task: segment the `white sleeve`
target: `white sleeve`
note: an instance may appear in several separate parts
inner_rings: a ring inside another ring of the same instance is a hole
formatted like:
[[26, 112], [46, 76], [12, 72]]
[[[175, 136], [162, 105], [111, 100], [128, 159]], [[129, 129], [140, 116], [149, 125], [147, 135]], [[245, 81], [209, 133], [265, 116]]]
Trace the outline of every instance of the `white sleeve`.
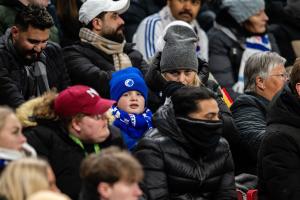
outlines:
[[208, 38], [205, 32], [201, 29], [200, 30], [198, 34], [199, 38], [199, 44], [201, 49], [200, 52], [200, 58], [203, 59], [208, 62], [208, 55], [209, 49], [208, 42], [209, 44]]
[[162, 31], [161, 24], [161, 20], [158, 14], [155, 14], [144, 19], [140, 24], [138, 28], [133, 37], [133, 43], [136, 43], [135, 49], [139, 51], [143, 54], [144, 58], [147, 62], [149, 62], [151, 57], [155, 54], [156, 50], [156, 46], [155, 45]]

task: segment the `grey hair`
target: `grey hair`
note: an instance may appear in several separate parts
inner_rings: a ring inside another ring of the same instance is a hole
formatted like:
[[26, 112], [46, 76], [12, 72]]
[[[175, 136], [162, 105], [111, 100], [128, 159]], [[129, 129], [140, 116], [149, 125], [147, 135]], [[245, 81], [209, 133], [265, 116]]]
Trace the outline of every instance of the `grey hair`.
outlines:
[[245, 88], [244, 91], [247, 92], [254, 92], [256, 87], [256, 77], [260, 77], [265, 78], [269, 75], [270, 71], [275, 67], [279, 65], [283, 65], [284, 66], [286, 62], [286, 59], [282, 57], [277, 53], [273, 52], [258, 52], [260, 53], [256, 53], [249, 57], [250, 58], [246, 61], [244, 75], [245, 79], [244, 80], [245, 84]]

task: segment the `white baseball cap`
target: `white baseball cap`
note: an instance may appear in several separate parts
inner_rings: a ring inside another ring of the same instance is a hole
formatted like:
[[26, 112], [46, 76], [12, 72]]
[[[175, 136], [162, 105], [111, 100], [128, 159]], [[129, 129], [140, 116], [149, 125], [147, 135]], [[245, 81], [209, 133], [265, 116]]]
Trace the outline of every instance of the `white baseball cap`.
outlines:
[[98, 15], [103, 12], [116, 12], [120, 14], [124, 13], [128, 9], [130, 4], [130, 0], [86, 0], [82, 5], [79, 11], [79, 21], [85, 24], [86, 25], [93, 19]]

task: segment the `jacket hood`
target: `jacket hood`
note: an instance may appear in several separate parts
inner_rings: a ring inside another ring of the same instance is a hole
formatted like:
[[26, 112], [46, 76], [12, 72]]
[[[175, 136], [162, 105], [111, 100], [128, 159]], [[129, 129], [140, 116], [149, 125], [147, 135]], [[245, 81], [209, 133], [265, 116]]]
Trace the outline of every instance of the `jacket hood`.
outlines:
[[293, 93], [290, 87], [291, 86], [286, 85], [274, 98], [270, 104], [270, 108], [267, 119], [267, 124], [273, 124], [277, 123], [289, 125], [300, 128], [300, 99], [297, 95]]
[[0, 38], [0, 47], [4, 47], [3, 46], [7, 49], [8, 47], [8, 42], [10, 35], [10, 31], [8, 28], [5, 32], [5, 34], [1, 37]]
[[25, 6], [26, 5], [24, 5], [18, 0], [0, 0], [0, 5], [12, 7], [21, 8]]
[[12, 43], [11, 34], [11, 28], [8, 28], [5, 32], [5, 34], [1, 37], [0, 38], [0, 47], [3, 48], [3, 47], [9, 51], [14, 55], [14, 58], [18, 61], [16, 62], [24, 63], [26, 62], [17, 52]]
[[58, 117], [55, 113], [53, 108], [54, 104], [54, 100], [56, 96], [56, 92], [50, 91], [51, 92], [47, 92], [43, 95], [30, 100], [20, 105], [16, 110], [16, 115], [24, 128], [28, 127], [32, 127], [37, 125], [37, 120], [41, 120], [46, 119], [44, 120], [53, 119], [57, 119]]
[[180, 143], [188, 145], [189, 144], [188, 142], [182, 133], [176, 122], [175, 114], [173, 110], [173, 106], [171, 100], [167, 97], [165, 104], [158, 109], [156, 113], [154, 113], [153, 118], [153, 123], [156, 128], [162, 133], [167, 135]]
[[221, 25], [229, 28], [240, 32], [241, 30], [242, 32], [242, 28], [241, 25], [237, 22], [236, 22], [234, 18], [229, 14], [228, 9], [225, 8], [221, 10], [218, 14], [216, 18], [216, 22]]

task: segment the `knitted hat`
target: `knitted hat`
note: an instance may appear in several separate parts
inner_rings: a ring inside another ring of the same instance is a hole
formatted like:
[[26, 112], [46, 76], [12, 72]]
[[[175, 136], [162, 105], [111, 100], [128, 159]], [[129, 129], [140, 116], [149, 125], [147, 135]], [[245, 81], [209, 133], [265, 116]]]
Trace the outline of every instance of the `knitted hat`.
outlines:
[[139, 91], [143, 96], [145, 100], [145, 102], [147, 101], [148, 89], [146, 84], [139, 69], [138, 69], [134, 67], [130, 67], [123, 69], [116, 72], [112, 74], [112, 78], [110, 82], [110, 95], [112, 100], [118, 101], [121, 96], [126, 92], [131, 91]]
[[265, 4], [264, 0], [223, 0], [223, 7], [228, 8], [229, 14], [239, 23], [241, 23], [245, 21], [259, 12], [259, 11], [264, 9], [265, 8]]
[[166, 41], [165, 42], [164, 38], [168, 29], [172, 26], [177, 26], [175, 25], [181, 26], [185, 26], [191, 29], [192, 30], [193, 30], [192, 26], [186, 22], [184, 21], [178, 20], [174, 20], [165, 27], [162, 33], [157, 40], [155, 45], [156, 47], [156, 51], [161, 52], [162, 52], [163, 49], [165, 45]]
[[168, 28], [164, 37], [165, 42], [166, 42], [161, 55], [160, 67], [162, 73], [173, 70], [184, 69], [189, 69], [198, 72], [198, 61], [196, 53], [196, 47], [195, 43], [199, 40], [196, 34], [190, 27], [179, 25], [175, 25]]

